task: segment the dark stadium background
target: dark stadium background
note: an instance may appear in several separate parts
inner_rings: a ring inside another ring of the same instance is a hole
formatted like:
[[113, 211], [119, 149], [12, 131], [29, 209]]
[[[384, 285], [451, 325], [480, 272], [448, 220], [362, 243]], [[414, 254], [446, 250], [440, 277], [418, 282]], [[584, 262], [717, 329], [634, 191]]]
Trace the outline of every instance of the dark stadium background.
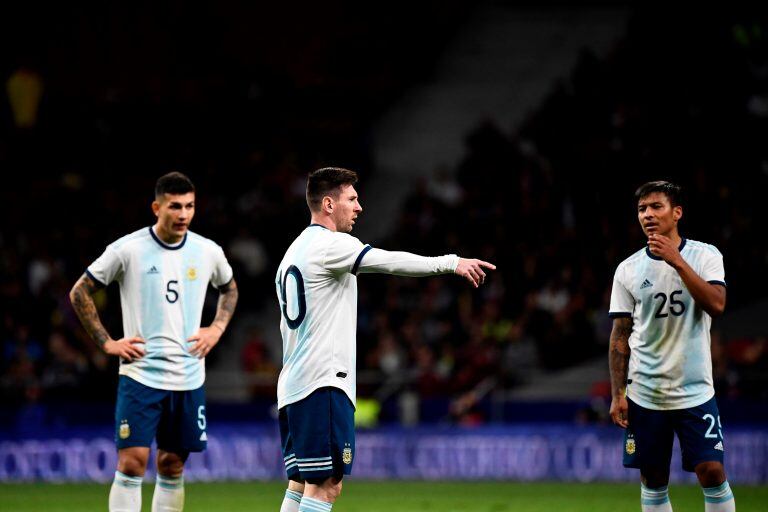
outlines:
[[[726, 436], [731, 428], [750, 465], [733, 469], [747, 483], [768, 482], [768, 364], [766, 195], [768, 178], [768, 19], [756, 10], [644, 8], [625, 3], [386, 2], [372, 4], [334, 0], [320, 3], [177, 2], [140, 6], [128, 2], [14, 6], [0, 20], [0, 170], [0, 313], [0, 481], [94, 479], [62, 470], [63, 462], [51, 461], [49, 471], [19, 467], [29, 441], [55, 442], [99, 436], [110, 440], [117, 370], [82, 330], [67, 300], [70, 287], [110, 241], [153, 222], [150, 206], [155, 179], [173, 169], [189, 174], [198, 188], [197, 213], [191, 229], [220, 243], [227, 252], [241, 291], [235, 321], [207, 362], [211, 435], [275, 436], [274, 395], [281, 354], [273, 279], [276, 266], [289, 243], [309, 220], [302, 193], [306, 172], [323, 165], [344, 166], [358, 171], [363, 214], [353, 234], [374, 246], [437, 255], [451, 252], [493, 261], [500, 268], [478, 292], [456, 278], [412, 279], [366, 275], [360, 278], [358, 348], [360, 433], [413, 436], [414, 446], [433, 434], [530, 437], [546, 425], [554, 434], [581, 431], [622, 448], [607, 415], [610, 393], [607, 370], [608, 302], [614, 267], [645, 243], [635, 217], [634, 188], [650, 179], [673, 179], [686, 190], [681, 234], [716, 245], [725, 255], [728, 312], [713, 324], [713, 368]], [[121, 334], [119, 296], [114, 285], [99, 298], [103, 321], [114, 336]], [[609, 466], [593, 478], [635, 481], [636, 474]], [[453, 473], [393, 473], [378, 477], [457, 478]], [[577, 479], [552, 467], [540, 476], [550, 479]], [[212, 292], [204, 318], [211, 318], [216, 299]], [[278, 469], [257, 477], [280, 478]]]

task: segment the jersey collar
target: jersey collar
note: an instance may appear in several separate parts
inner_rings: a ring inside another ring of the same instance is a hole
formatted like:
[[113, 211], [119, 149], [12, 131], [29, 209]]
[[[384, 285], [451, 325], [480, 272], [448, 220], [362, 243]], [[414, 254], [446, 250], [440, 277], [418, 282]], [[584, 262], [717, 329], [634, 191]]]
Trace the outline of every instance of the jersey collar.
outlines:
[[187, 238], [187, 233], [185, 233], [183, 239], [179, 244], [175, 245], [169, 245], [163, 242], [157, 235], [153, 229], [151, 225], [148, 229], [152, 237], [162, 248], [170, 250], [176, 250], [180, 249], [185, 245]]
[[[645, 249], [645, 250], [648, 257], [654, 260], [661, 261], [663, 258], [660, 257], [652, 254], [649, 249], [647, 245]], [[679, 253], [680, 251], [681, 253], [686, 244], [686, 239], [681, 237], [681, 242], [678, 248]]]
[[324, 229], [328, 230], [328, 228], [320, 224], [316, 223], [313, 223], [308, 226], [309, 227], [320, 227]]

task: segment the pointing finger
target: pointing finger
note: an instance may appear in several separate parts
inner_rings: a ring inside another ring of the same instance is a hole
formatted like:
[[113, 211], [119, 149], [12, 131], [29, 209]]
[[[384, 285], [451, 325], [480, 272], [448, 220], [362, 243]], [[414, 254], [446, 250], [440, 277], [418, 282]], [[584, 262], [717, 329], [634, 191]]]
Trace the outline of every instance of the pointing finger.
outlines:
[[478, 264], [483, 267], [493, 270], [497, 269], [496, 265], [480, 260], [478, 260]]

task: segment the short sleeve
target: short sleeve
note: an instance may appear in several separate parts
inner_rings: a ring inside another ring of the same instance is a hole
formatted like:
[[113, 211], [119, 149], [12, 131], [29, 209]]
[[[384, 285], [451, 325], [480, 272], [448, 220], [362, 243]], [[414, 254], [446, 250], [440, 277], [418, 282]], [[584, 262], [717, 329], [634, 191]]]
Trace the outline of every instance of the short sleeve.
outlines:
[[634, 310], [635, 301], [633, 296], [621, 281], [621, 267], [616, 272], [614, 277], [611, 295], [609, 313], [609, 317], [614, 318], [627, 317], [631, 317]]
[[211, 277], [211, 284], [217, 288], [227, 284], [233, 279], [233, 271], [225, 256], [222, 248], [217, 246], [214, 254], [213, 271]]
[[112, 246], [108, 246], [102, 255], [91, 264], [86, 270], [86, 274], [98, 284], [105, 287], [115, 280], [120, 280], [124, 272], [124, 266], [122, 258], [120, 256], [119, 251]]
[[356, 274], [360, 264], [364, 256], [372, 247], [366, 245], [356, 238], [350, 235], [343, 233], [336, 233], [326, 251], [323, 266], [328, 270], [336, 274], [349, 273]]
[[721, 253], [715, 248], [711, 246], [710, 250], [705, 251], [702, 261], [702, 266], [700, 275], [702, 279], [712, 284], [726, 285], [725, 280], [723, 257]]

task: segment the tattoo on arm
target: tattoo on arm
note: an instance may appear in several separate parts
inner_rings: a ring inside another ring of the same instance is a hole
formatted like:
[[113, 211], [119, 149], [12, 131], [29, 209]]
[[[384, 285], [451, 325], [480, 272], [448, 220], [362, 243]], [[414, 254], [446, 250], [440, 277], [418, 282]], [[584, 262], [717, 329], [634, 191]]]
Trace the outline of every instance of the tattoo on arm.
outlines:
[[70, 293], [70, 300], [75, 311], [85, 329], [94, 341], [101, 347], [111, 338], [100, 320], [96, 306], [92, 296], [100, 288], [95, 281], [85, 274], [77, 281]]
[[219, 289], [220, 294], [218, 301], [216, 314], [212, 323], [223, 332], [229, 323], [233, 315], [238, 299], [238, 290], [234, 278], [228, 283], [220, 288]]
[[628, 365], [630, 354], [630, 349], [628, 341], [632, 330], [632, 318], [616, 318], [613, 322], [613, 326], [610, 338], [609, 359], [609, 367], [610, 371], [612, 392], [613, 396], [619, 396], [623, 395], [626, 385], [628, 373]]

